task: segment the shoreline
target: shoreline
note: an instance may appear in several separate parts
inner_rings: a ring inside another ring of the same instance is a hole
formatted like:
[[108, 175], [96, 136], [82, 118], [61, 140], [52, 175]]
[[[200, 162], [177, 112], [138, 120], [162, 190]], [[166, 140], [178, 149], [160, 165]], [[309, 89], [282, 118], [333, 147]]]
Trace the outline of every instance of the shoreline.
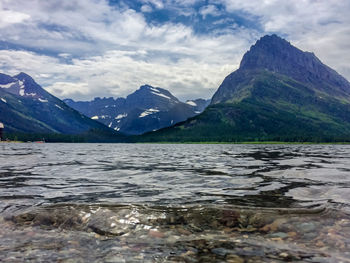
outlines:
[[255, 141], [249, 142], [251, 141], [239, 142], [209, 142], [211, 141], [205, 142], [48, 142], [26, 141], [28, 142], [22, 141], [0, 141], [0, 143], [33, 143], [37, 144], [42, 143], [51, 143], [55, 144], [56, 143], [79, 144], [91, 144], [89, 143], [96, 144], [208, 144], [206, 145], [215, 144], [230, 144], [235, 145], [233, 144], [240, 145], [350, 145], [350, 142], [294, 142], [272, 141], [261, 141], [257, 142]]

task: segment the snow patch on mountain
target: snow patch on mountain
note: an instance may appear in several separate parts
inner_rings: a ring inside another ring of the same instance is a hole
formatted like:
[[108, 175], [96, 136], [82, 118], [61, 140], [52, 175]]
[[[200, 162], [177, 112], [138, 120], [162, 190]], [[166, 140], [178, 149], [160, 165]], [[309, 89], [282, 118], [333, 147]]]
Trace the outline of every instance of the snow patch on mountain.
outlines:
[[163, 94], [154, 92], [151, 92], [152, 94], [163, 97], [170, 100], [171, 98]]
[[19, 83], [19, 89], [20, 87], [19, 94], [20, 96], [24, 96], [25, 94], [25, 87], [22, 81], [17, 82]]
[[193, 101], [190, 100], [185, 103], [191, 106], [195, 107], [198, 105]]
[[142, 118], [148, 116], [148, 115], [153, 114], [159, 112], [159, 110], [157, 109], [151, 109], [153, 108], [149, 109], [143, 112], [139, 115], [139, 118]]
[[120, 114], [115, 117], [116, 121], [117, 120], [127, 117], [128, 114], [124, 113], [122, 114]]
[[62, 110], [64, 110], [62, 107], [56, 104], [55, 105], [56, 107]]
[[17, 83], [15, 82], [11, 82], [7, 84], [4, 84], [0, 85], [0, 89], [1, 88], [7, 89], [11, 87], [15, 84]]
[[156, 88], [150, 87], [149, 89], [155, 92], [160, 93], [160, 91]]

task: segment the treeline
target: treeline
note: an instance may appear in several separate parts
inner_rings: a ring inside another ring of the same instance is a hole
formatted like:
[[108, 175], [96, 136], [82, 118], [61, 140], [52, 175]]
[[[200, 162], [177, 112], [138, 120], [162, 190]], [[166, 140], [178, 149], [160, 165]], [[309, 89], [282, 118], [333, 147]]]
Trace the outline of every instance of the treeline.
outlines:
[[249, 142], [280, 142], [303, 143], [307, 142], [318, 143], [327, 143], [350, 142], [350, 128], [349, 124], [337, 119], [331, 120], [323, 119], [322, 115], [315, 111], [313, 116], [302, 114], [299, 112], [289, 112], [283, 109], [278, 109], [274, 105], [262, 104], [256, 101], [247, 101], [232, 105], [215, 105], [208, 108], [202, 114], [170, 128], [165, 128], [155, 132], [151, 132], [133, 139], [140, 142], [226, 142], [230, 143]]
[[343, 143], [350, 142], [350, 137], [337, 137], [333, 136], [321, 137], [304, 136], [300, 135], [296, 136], [295, 135], [275, 136], [264, 136], [260, 137], [256, 136], [246, 136], [242, 135], [232, 136], [227, 135], [219, 136], [203, 136], [199, 137], [194, 134], [188, 133], [180, 133], [178, 134], [174, 133], [166, 135], [167, 134], [158, 135], [146, 134], [148, 135], [131, 138], [133, 142], [149, 142], [153, 143], [160, 142], [168, 142], [179, 143], [194, 142], [203, 143], [208, 142], [229, 143], [256, 142], [254, 143], [267, 142], [275, 142], [298, 143], [308, 143], [306, 142], [315, 143]]
[[86, 134], [70, 135], [53, 133], [49, 134], [23, 133], [5, 133], [4, 140], [15, 141], [29, 142], [42, 141], [56, 143], [60, 142], [65, 143], [155, 143], [159, 142], [178, 143], [234, 143], [250, 142], [254, 143], [273, 142], [300, 143], [343, 143], [350, 142], [350, 137], [320, 137], [286, 136], [275, 136], [277, 137], [270, 136], [260, 137], [238, 136], [230, 137], [232, 136], [218, 136], [198, 137], [194, 135], [192, 137], [190, 134], [182, 135], [171, 134], [171, 135], [154, 136], [149, 134], [144, 136], [117, 137], [95, 136], [92, 134]]
[[102, 143], [109, 143], [128, 142], [129, 138], [126, 136], [112, 132], [104, 130], [93, 129], [81, 134], [69, 134], [47, 133], [31, 133], [9, 132], [5, 132], [3, 136], [4, 140], [16, 141], [29, 142], [41, 141], [50, 142], [77, 143], [93, 143], [97, 142]]

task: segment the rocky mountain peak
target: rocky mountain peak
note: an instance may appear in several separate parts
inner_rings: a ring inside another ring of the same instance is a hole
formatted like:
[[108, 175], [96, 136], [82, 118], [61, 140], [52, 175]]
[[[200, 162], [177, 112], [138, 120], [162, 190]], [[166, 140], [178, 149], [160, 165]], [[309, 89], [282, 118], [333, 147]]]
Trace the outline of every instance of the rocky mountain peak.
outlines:
[[316, 91], [326, 93], [331, 96], [350, 97], [350, 83], [343, 77], [334, 70], [324, 64], [312, 52], [305, 52], [295, 47], [285, 40], [276, 35], [268, 35], [259, 39], [244, 55], [238, 70], [232, 73], [227, 77], [214, 95], [212, 101], [213, 104], [229, 100], [233, 101], [241, 99], [249, 93], [241, 88], [236, 88], [246, 81], [247, 82], [252, 75], [265, 71], [274, 74], [282, 75], [311, 87]]
[[138, 89], [143, 90], [152, 90], [150, 89], [155, 88], [150, 85], [146, 84], [139, 87], [141, 88]]
[[[152, 95], [160, 96], [164, 98], [173, 99], [177, 100], [169, 91], [158, 87], [154, 87], [146, 84], [146, 85], [141, 86], [135, 93], [140, 93], [140, 92], [144, 93], [148, 93]], [[162, 96], [163, 95], [165, 96]]]
[[315, 56], [310, 53], [301, 51], [301, 50], [293, 46], [287, 41], [281, 38], [276, 35], [266, 35], [258, 40], [255, 45], [251, 46], [250, 50], [244, 55], [240, 65], [240, 69], [266, 69], [283, 73], [296, 65], [306, 68], [307, 66], [311, 66], [316, 63], [321, 63]]
[[179, 102], [177, 98], [174, 96], [168, 91], [164, 89], [156, 87], [153, 87], [149, 85], [143, 85], [137, 90], [131, 94], [127, 96], [126, 101], [127, 99], [127, 107], [135, 107], [136, 104], [140, 108], [145, 108], [143, 109], [149, 108], [156, 104], [158, 105], [159, 109], [164, 109], [168, 108], [168, 105], [173, 104], [175, 104]]
[[22, 82], [23, 82], [24, 85], [26, 90], [29, 92], [35, 92], [42, 93], [43, 90], [42, 89], [40, 85], [36, 83], [34, 79], [30, 76], [27, 74], [23, 72], [22, 72], [12, 77], [14, 78]]
[[20, 73], [14, 76], [14, 78], [18, 79], [18, 80], [31, 82], [35, 83], [34, 79], [32, 77], [25, 73], [24, 72], [20, 72]]
[[4, 74], [0, 74], [0, 88], [5, 90], [6, 92], [23, 97], [29, 97], [37, 99], [48, 100], [46, 99], [52, 98], [52, 95], [45, 91], [40, 85], [35, 82], [33, 78], [25, 73], [22, 72], [12, 77], [8, 75]]
[[[349, 82], [335, 71], [321, 62], [313, 52], [305, 52], [295, 47], [285, 40], [276, 35], [266, 35], [257, 41], [243, 57], [240, 66], [240, 70], [263, 69], [289, 76], [297, 81], [319, 85], [321, 89], [326, 86], [337, 86], [345, 94], [350, 94], [350, 86]], [[326, 92], [331, 92], [331, 90], [326, 90]]]

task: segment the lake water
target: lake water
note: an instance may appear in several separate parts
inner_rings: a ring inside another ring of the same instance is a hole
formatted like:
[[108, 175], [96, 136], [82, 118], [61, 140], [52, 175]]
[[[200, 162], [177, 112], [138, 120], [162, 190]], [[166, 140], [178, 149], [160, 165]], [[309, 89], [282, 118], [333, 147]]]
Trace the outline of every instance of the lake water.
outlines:
[[0, 261], [7, 262], [212, 262], [350, 262], [350, 145], [251, 145], [121, 144], [30, 144], [0, 143]]

